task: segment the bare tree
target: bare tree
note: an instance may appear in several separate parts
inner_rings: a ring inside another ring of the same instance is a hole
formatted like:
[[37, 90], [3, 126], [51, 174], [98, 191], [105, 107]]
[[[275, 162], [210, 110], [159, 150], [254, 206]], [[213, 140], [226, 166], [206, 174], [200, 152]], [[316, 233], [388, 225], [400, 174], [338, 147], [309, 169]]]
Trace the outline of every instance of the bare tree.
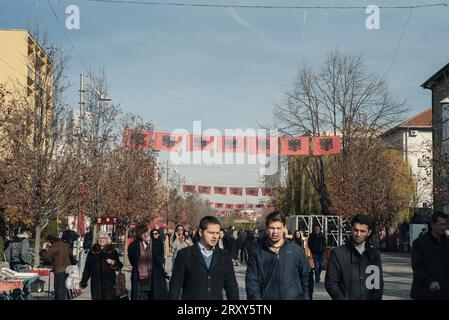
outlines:
[[[395, 100], [389, 91], [385, 80], [373, 73], [368, 73], [360, 56], [344, 53], [335, 50], [328, 53], [326, 60], [318, 71], [314, 71], [311, 67], [304, 65], [299, 71], [292, 88], [286, 94], [286, 101], [275, 108], [274, 113], [275, 120], [281, 126], [280, 131], [288, 135], [341, 135], [342, 143], [342, 157], [336, 161], [344, 161], [346, 154], [350, 152], [352, 139], [356, 138], [370, 138], [376, 136], [382, 131], [399, 122], [405, 111], [404, 102]], [[331, 204], [326, 178], [326, 160], [320, 155], [309, 160], [304, 168], [308, 178], [319, 195], [322, 212], [328, 215]]]

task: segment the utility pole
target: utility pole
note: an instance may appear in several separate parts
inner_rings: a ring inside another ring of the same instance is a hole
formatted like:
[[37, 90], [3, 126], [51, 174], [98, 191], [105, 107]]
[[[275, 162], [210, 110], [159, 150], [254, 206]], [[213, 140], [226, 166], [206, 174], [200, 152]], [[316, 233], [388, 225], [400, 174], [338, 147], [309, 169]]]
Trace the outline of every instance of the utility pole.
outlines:
[[168, 229], [168, 217], [170, 194], [170, 189], [169, 185], [168, 180], [169, 171], [168, 160], [166, 160], [166, 179], [167, 193], [167, 197], [166, 214], [166, 221], [167, 231]]

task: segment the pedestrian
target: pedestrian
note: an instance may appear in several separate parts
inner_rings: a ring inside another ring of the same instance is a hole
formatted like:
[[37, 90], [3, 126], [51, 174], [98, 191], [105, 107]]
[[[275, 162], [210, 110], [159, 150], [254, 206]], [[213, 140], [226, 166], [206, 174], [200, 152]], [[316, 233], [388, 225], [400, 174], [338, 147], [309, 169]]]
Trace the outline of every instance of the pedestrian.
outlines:
[[357, 214], [351, 221], [351, 239], [344, 245], [338, 247], [333, 250], [330, 257], [326, 272], [325, 285], [326, 290], [333, 300], [381, 300], [383, 292], [383, 275], [380, 254], [376, 249], [371, 246], [368, 241], [373, 229], [373, 223], [371, 218], [363, 214]]
[[[6, 260], [9, 264], [11, 269], [17, 272], [22, 273], [26, 273], [30, 270], [33, 263], [32, 260], [32, 256], [29, 243], [29, 239], [32, 235], [31, 229], [27, 228], [23, 228], [21, 233], [12, 239], [8, 244], [5, 250], [5, 254]], [[34, 300], [31, 292], [31, 281], [25, 281], [22, 289], [23, 293], [24, 300]]]
[[46, 240], [51, 244], [43, 251], [43, 257], [46, 259], [52, 258], [53, 262], [53, 266], [52, 270], [54, 274], [54, 282], [55, 300], [67, 300], [68, 296], [68, 291], [65, 283], [68, 275], [66, 272], [66, 268], [71, 265], [73, 262], [70, 256], [71, 252], [69, 245], [56, 236], [49, 235]]
[[321, 227], [318, 225], [313, 226], [313, 233], [309, 236], [308, 241], [308, 246], [311, 251], [313, 255], [315, 268], [315, 281], [318, 285], [320, 282], [320, 278], [324, 265], [324, 255], [326, 244], [326, 239], [324, 235], [321, 231]]
[[313, 300], [314, 282], [314, 272], [315, 268], [313, 256], [308, 246], [308, 237], [305, 237], [303, 231], [300, 231], [300, 236], [302, 240], [303, 248], [308, 260], [310, 270], [309, 277], [308, 287], [309, 297], [310, 300]]
[[80, 236], [79, 235], [78, 233], [72, 230], [71, 230], [69, 225], [66, 225], [66, 229], [65, 230], [62, 234], [61, 239], [68, 244], [71, 250], [73, 251], [74, 246], [74, 242], [78, 240]]
[[444, 300], [449, 299], [449, 248], [448, 239], [446, 235], [448, 217], [445, 213], [437, 211], [432, 214], [430, 221], [430, 231], [420, 237], [413, 242], [411, 258], [411, 262], [413, 271], [413, 281], [410, 295], [412, 299], [419, 300], [425, 300], [429, 299], [436, 300]]
[[235, 266], [239, 266], [238, 260], [239, 248], [239, 243], [238, 234], [237, 230], [233, 229], [235, 230], [231, 231], [231, 236], [229, 240], [229, 251], [232, 259]]
[[223, 228], [220, 229], [218, 245], [220, 249], [224, 250], [225, 248], [224, 241], [225, 233]]
[[150, 235], [152, 239], [153, 245], [153, 251], [156, 250], [160, 256], [164, 257], [164, 266], [165, 264], [164, 244], [161, 238], [161, 234], [159, 229], [157, 229], [155, 228], [150, 231]]
[[304, 242], [303, 235], [301, 230], [296, 230], [293, 236], [293, 241], [297, 244], [302, 248], [304, 248]]
[[107, 233], [101, 230], [98, 235], [98, 242], [92, 246], [88, 253], [82, 277], [80, 284], [80, 288], [83, 289], [87, 287], [90, 278], [90, 288], [92, 300], [114, 300], [115, 296], [116, 272], [120, 270], [123, 265], [120, 261], [118, 252], [111, 244], [111, 240]]
[[83, 244], [83, 249], [85, 253], [89, 253], [87, 252], [91, 249], [93, 242], [93, 233], [92, 228], [89, 228], [87, 233], [84, 235]]
[[180, 250], [193, 244], [191, 240], [187, 239], [186, 238], [184, 234], [184, 229], [182, 225], [178, 225], [176, 228], [176, 231], [173, 235], [173, 236], [171, 240], [172, 246], [174, 250], [172, 258], [172, 264], [175, 259], [178, 252]]
[[[257, 240], [254, 234], [254, 231], [248, 231], [248, 234], [245, 242], [245, 246], [247, 253], [247, 258], [248, 260], [251, 253], [252, 255], [257, 246]], [[247, 259], [247, 263], [248, 263], [248, 261]]]
[[240, 258], [240, 262], [243, 263], [247, 263], [247, 259], [248, 259], [247, 255], [247, 251], [245, 246], [247, 237], [248, 234], [246, 230], [241, 230], [238, 234], [239, 252]]
[[306, 255], [302, 249], [292, 241], [285, 239], [286, 218], [280, 211], [275, 211], [267, 215], [265, 223], [267, 232], [267, 236], [256, 248], [249, 257], [245, 280], [247, 296], [248, 300], [308, 300], [308, 280], [310, 271]]
[[138, 224], [135, 229], [136, 237], [129, 246], [128, 251], [128, 257], [132, 267], [131, 280], [131, 300], [163, 300], [167, 299], [168, 290], [165, 278], [164, 261], [164, 256], [158, 245], [153, 246], [148, 224]]
[[239, 300], [239, 295], [238, 286], [235, 275], [231, 257], [225, 250], [220, 249], [217, 245], [219, 239], [220, 227], [220, 223], [216, 217], [210, 216], [206, 216], [200, 220], [198, 232], [200, 236], [199, 241], [194, 245], [180, 250], [174, 262], [173, 270], [170, 283], [169, 298], [175, 300], [223, 300], [223, 291], [225, 289], [227, 300]]
[[418, 236], [418, 238], [424, 235], [425, 233], [426, 235], [427, 229], [426, 228], [422, 228], [422, 230]]

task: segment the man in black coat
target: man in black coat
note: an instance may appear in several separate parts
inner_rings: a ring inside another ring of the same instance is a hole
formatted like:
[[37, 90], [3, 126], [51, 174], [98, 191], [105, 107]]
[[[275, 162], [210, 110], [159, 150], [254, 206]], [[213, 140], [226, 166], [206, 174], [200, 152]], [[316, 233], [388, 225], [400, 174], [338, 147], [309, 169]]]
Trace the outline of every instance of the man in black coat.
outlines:
[[413, 242], [411, 260], [413, 272], [413, 280], [410, 297], [414, 299], [423, 300], [427, 299], [442, 300], [449, 299], [449, 248], [448, 239], [445, 233], [448, 219], [446, 214], [437, 211], [431, 215], [431, 230], [417, 239]]
[[325, 283], [326, 290], [333, 300], [381, 300], [384, 286], [382, 266], [379, 252], [370, 246], [367, 240], [372, 232], [373, 226], [373, 222], [367, 215], [359, 214], [354, 217], [351, 222], [352, 230], [352, 239], [345, 244], [334, 249], [331, 254], [326, 272]]
[[176, 300], [180, 299], [184, 300], [223, 300], [223, 290], [224, 288], [228, 300], [239, 300], [239, 294], [238, 287], [231, 258], [229, 253], [219, 248], [217, 244], [219, 239], [220, 227], [218, 219], [212, 216], [207, 216], [201, 219], [199, 226], [199, 234], [200, 238], [198, 242], [192, 246], [181, 249], [178, 253], [175, 259], [170, 283], [169, 294], [169, 299]]
[[166, 300], [168, 295], [167, 283], [165, 279], [164, 260], [163, 250], [158, 246], [153, 246], [148, 224], [136, 225], [136, 239], [129, 245], [128, 252], [128, 257], [132, 267], [131, 282], [131, 300]]
[[324, 235], [321, 231], [321, 226], [315, 225], [313, 229], [313, 233], [309, 236], [308, 241], [308, 245], [313, 257], [315, 269], [315, 281], [317, 284], [320, 283], [320, 276], [324, 266], [324, 255], [326, 244], [326, 239]]
[[284, 238], [285, 230], [285, 216], [280, 212], [275, 211], [269, 214], [266, 218], [266, 223], [267, 237], [259, 243], [255, 250], [250, 253], [248, 263], [245, 280], [247, 296], [248, 300], [308, 300], [308, 283], [310, 270], [307, 258], [303, 250], [295, 243]]

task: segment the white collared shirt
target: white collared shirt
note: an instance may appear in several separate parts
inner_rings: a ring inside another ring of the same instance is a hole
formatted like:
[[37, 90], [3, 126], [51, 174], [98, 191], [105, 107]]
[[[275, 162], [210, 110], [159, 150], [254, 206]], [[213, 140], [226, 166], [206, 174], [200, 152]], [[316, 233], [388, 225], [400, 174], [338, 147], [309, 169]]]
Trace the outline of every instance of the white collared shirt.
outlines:
[[199, 241], [198, 240], [198, 244], [201, 252], [204, 256], [209, 257], [214, 253], [215, 249], [215, 247], [214, 247], [210, 250], [209, 250]]

